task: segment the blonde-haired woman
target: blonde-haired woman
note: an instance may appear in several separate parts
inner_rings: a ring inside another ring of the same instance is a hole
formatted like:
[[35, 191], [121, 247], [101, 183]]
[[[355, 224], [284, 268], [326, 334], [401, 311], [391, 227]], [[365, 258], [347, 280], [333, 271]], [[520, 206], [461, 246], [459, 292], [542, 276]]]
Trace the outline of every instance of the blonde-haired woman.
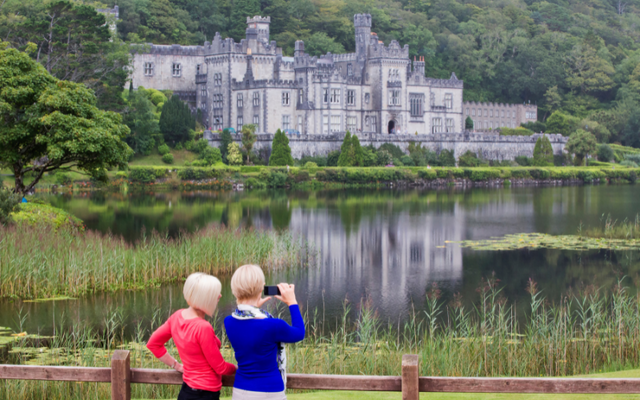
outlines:
[[289, 306], [292, 324], [291, 326], [281, 319], [274, 318], [267, 312], [259, 308], [271, 298], [261, 298], [265, 282], [263, 271], [256, 265], [243, 265], [235, 272], [231, 281], [231, 289], [237, 300], [237, 310], [230, 316], [226, 317], [224, 322], [228, 338], [234, 349], [238, 367], [234, 382], [233, 400], [285, 400], [286, 372], [286, 356], [283, 343], [292, 343], [302, 341], [305, 335], [304, 323], [295, 297], [294, 286], [286, 283], [279, 284], [280, 296], [274, 296]]
[[[221, 375], [233, 375], [236, 370], [235, 365], [225, 362], [220, 352], [221, 342], [217, 337], [210, 323], [204, 319], [205, 315], [212, 316], [218, 304], [221, 294], [221, 282], [213, 276], [201, 273], [194, 273], [189, 276], [184, 285], [183, 294], [189, 308], [176, 311], [167, 321], [153, 333], [146, 347], [161, 361], [172, 368], [183, 373], [183, 384], [177, 400], [194, 400], [198, 399], [215, 400], [220, 399]], [[172, 337], [183, 364], [178, 363], [166, 350], [165, 343]]]

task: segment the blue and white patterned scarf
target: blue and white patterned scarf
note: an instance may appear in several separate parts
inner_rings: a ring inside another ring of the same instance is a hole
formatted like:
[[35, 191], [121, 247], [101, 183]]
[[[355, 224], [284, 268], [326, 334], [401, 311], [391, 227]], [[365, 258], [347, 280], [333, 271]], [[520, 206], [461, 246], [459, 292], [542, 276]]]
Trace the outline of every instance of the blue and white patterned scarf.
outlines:
[[[266, 319], [274, 318], [271, 314], [264, 310], [250, 305], [239, 304], [234, 312], [232, 313], [232, 317], [239, 320]], [[280, 342], [276, 344], [278, 349], [277, 358], [278, 368], [282, 377], [286, 389], [286, 351], [284, 343]]]

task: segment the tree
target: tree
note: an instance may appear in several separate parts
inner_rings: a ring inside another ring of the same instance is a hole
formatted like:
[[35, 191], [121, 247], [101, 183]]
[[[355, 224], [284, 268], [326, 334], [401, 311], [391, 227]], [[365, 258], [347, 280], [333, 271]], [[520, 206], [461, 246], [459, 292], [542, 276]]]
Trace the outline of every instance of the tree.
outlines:
[[340, 150], [333, 150], [335, 151], [330, 151], [327, 155], [327, 166], [337, 166], [340, 155]]
[[12, 223], [12, 219], [11, 214], [20, 210], [20, 196], [17, 195], [4, 188], [0, 188], [0, 225], [8, 225]]
[[228, 154], [227, 154], [229, 165], [242, 165], [242, 154], [240, 150], [240, 147], [238, 143], [233, 142], [229, 144], [228, 150]]
[[537, 139], [534, 149], [533, 157], [534, 161], [533, 162], [535, 166], [548, 166], [553, 165], [553, 149], [549, 140], [546, 135], [544, 135]]
[[253, 146], [257, 140], [257, 137], [255, 133], [256, 126], [252, 124], [243, 125], [241, 132], [242, 134], [242, 142], [243, 146], [246, 156], [247, 164], [250, 164], [250, 158]]
[[159, 123], [160, 130], [164, 137], [165, 141], [174, 145], [178, 143], [186, 141], [190, 139], [189, 131], [195, 129], [195, 120], [190, 110], [188, 105], [180, 100], [179, 96], [174, 95], [163, 105]]
[[233, 6], [230, 17], [231, 27], [229, 32], [232, 37], [238, 41], [245, 38], [245, 32], [247, 27], [246, 18], [255, 16], [261, 14], [260, 1], [258, 0], [233, 0]]
[[610, 90], [614, 85], [614, 81], [611, 78], [615, 71], [612, 65], [606, 60], [599, 56], [594, 48], [588, 45], [582, 44], [577, 44], [569, 53], [567, 59], [568, 70], [567, 79], [567, 84], [573, 89], [579, 89], [581, 93]]
[[293, 165], [294, 163], [293, 157], [291, 155], [291, 150], [289, 146], [289, 141], [286, 135], [282, 130], [278, 129], [274, 135], [274, 139], [272, 145], [272, 151], [271, 155], [269, 159], [269, 166], [278, 166]]
[[571, 134], [567, 143], [564, 149], [570, 154], [575, 154], [575, 165], [582, 165], [586, 163], [585, 157], [596, 152], [597, 146], [597, 141], [594, 135], [579, 128], [575, 133]]
[[628, 146], [640, 147], [640, 110], [636, 109], [632, 111], [622, 131], [623, 143]]
[[568, 136], [578, 128], [580, 122], [578, 118], [565, 114], [559, 111], [554, 111], [549, 117], [546, 122], [547, 133], [559, 133], [565, 136]]
[[[123, 140], [130, 131], [117, 113], [99, 110], [96, 106], [96, 96], [82, 84], [58, 80], [50, 75], [43, 67], [26, 54], [13, 49], [0, 50], [0, 118], [3, 122], [0, 126], [0, 168], [10, 168], [14, 174], [15, 185], [14, 192], [26, 193], [32, 190], [45, 173], [74, 167], [89, 174], [96, 179], [106, 179], [106, 167], [126, 167], [128, 158], [134, 153]], [[27, 172], [34, 176], [33, 182], [25, 184], [24, 179]]]
[[466, 120], [465, 118], [465, 129], [468, 130], [473, 130], [474, 128], [474, 123], [470, 116], [467, 116]]
[[233, 141], [230, 133], [228, 128], [225, 128], [220, 135], [220, 144], [219, 148], [222, 156], [222, 161], [227, 164], [228, 164], [227, 156], [228, 152], [228, 148], [229, 144]]
[[354, 157], [354, 166], [364, 166], [364, 153], [358, 138], [357, 135], [353, 134], [351, 140], [351, 147]]
[[342, 44], [336, 42], [333, 38], [329, 37], [326, 33], [322, 32], [316, 32], [308, 38], [305, 42], [305, 52], [313, 56], [319, 56], [330, 52], [334, 54], [340, 54], [345, 52], [345, 49]]
[[136, 154], [149, 155], [155, 146], [157, 136], [159, 136], [159, 126], [153, 112], [153, 104], [142, 94], [134, 91], [129, 94], [129, 106], [123, 117], [123, 121], [129, 128], [131, 133], [126, 137], [126, 141]]
[[442, 150], [438, 156], [438, 161], [441, 166], [449, 166], [454, 167], [456, 166], [456, 162], [454, 152], [453, 150]]
[[340, 156], [337, 165], [341, 167], [346, 167], [353, 166], [355, 162], [355, 156], [352, 145], [351, 136], [351, 132], [347, 131], [343, 140], [340, 151]]

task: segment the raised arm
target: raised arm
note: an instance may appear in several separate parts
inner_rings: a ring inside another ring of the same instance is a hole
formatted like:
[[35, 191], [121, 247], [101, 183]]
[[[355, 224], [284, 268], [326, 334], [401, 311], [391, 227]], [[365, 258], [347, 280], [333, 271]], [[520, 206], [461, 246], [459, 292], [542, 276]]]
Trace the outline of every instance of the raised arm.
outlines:
[[274, 329], [273, 340], [277, 342], [292, 343], [298, 342], [303, 340], [305, 336], [305, 328], [303, 319], [298, 304], [291, 304], [289, 308], [291, 316], [292, 325], [287, 324], [284, 320], [276, 320], [276, 328]]
[[225, 361], [220, 352], [219, 348], [216, 344], [217, 341], [212, 327], [205, 327], [200, 330], [199, 340], [201, 349], [208, 363], [215, 372], [220, 375], [233, 375], [237, 369], [235, 365]]

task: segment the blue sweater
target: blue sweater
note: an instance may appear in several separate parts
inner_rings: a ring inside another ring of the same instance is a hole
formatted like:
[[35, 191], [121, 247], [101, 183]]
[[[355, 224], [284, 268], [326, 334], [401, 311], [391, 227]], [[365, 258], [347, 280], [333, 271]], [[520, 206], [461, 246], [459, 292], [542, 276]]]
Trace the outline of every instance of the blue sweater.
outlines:
[[298, 305], [289, 306], [292, 323], [292, 327], [280, 319], [261, 319], [239, 320], [229, 316], [225, 318], [224, 323], [227, 335], [234, 350], [238, 365], [238, 369], [235, 376], [234, 387], [248, 391], [263, 392], [280, 392], [284, 390], [284, 384], [278, 368], [277, 359], [277, 343], [281, 342], [288, 343], [295, 343], [303, 340], [305, 335], [305, 326]]

